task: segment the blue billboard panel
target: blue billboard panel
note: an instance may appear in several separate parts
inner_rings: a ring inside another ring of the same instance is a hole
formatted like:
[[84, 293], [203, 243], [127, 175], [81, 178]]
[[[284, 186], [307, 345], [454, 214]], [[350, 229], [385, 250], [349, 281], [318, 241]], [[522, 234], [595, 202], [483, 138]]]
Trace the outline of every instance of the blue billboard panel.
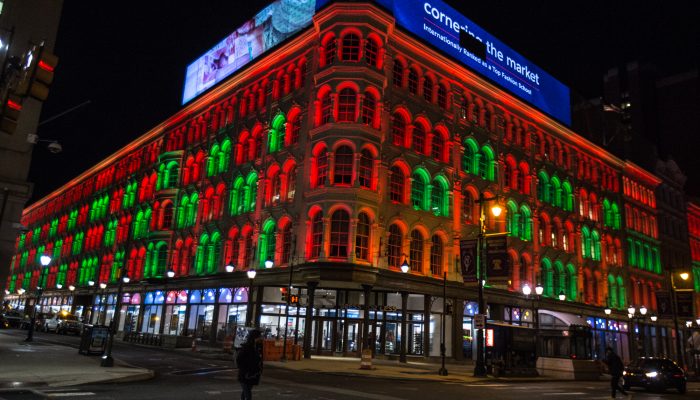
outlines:
[[[445, 53], [461, 62], [517, 96], [567, 125], [571, 125], [570, 98], [569, 88], [488, 33], [448, 5], [439, 0], [374, 0], [393, 13], [398, 24]], [[485, 46], [485, 58], [460, 46], [460, 29]]]
[[277, 0], [266, 7], [251, 19], [246, 22], [187, 67], [182, 103], [186, 103], [235, 72], [251, 61], [302, 29], [310, 25], [316, 10], [316, 0]]

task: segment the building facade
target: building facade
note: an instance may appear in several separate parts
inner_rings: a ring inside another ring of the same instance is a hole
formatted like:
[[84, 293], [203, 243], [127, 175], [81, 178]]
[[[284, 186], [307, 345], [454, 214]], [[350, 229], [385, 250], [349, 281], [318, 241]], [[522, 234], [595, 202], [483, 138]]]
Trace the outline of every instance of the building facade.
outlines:
[[[390, 14], [370, 3], [335, 2], [317, 13], [310, 27], [199, 98], [118, 152], [24, 211], [23, 222], [30, 230], [18, 237], [6, 286], [11, 303], [18, 306], [33, 302], [32, 287], [45, 288], [41, 307], [71, 310], [92, 321], [106, 323], [114, 317], [118, 277], [128, 275], [117, 326], [120, 332], [172, 336], [192, 335], [219, 342], [239, 325], [254, 324], [273, 336], [286, 332], [304, 345], [305, 354], [357, 355], [364, 344], [385, 356], [438, 356], [444, 330], [448, 357], [460, 360], [473, 357], [475, 347], [472, 317], [478, 313], [477, 287], [460, 274], [460, 240], [477, 238], [481, 216], [479, 197], [496, 197], [506, 212], [500, 217], [483, 216], [487, 233], [508, 232], [508, 276], [487, 278], [485, 292], [489, 324], [488, 355], [513, 367], [533, 364], [533, 350], [509, 346], [538, 329], [541, 356], [598, 358], [609, 345], [629, 359], [631, 350], [646, 354], [673, 353], [669, 321], [651, 322], [626, 316], [629, 304], [656, 312], [655, 291], [663, 286], [664, 270], [659, 253], [655, 193], [659, 180], [654, 175], [607, 152], [398, 28]], [[562, 330], [573, 335], [580, 328], [593, 334], [562, 347]], [[543, 285], [542, 298], [524, 297], [523, 285]], [[286, 310], [289, 282], [301, 300]], [[41, 254], [52, 254], [52, 263], [43, 271], [37, 260]], [[245, 274], [250, 268], [259, 272], [252, 281]], [[503, 326], [518, 328], [499, 335]]]

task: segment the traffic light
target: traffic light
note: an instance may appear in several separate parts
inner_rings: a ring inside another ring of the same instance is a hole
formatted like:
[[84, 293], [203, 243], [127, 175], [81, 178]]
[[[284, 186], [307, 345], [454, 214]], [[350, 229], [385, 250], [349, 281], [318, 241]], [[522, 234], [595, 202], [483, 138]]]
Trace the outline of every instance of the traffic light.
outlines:
[[13, 134], [17, 127], [18, 122], [20, 114], [22, 107], [21, 99], [17, 96], [13, 95], [9, 95], [7, 100], [3, 107], [2, 112], [2, 118], [0, 121], [0, 130], [9, 134]]
[[45, 101], [49, 93], [49, 87], [52, 83], [54, 78], [54, 71], [58, 61], [58, 57], [46, 50], [44, 46], [35, 46], [25, 54], [22, 61], [23, 77], [21, 81], [17, 86], [15, 90], [16, 94], [22, 96], [30, 96], [40, 101]]
[[287, 301], [287, 297], [288, 293], [286, 288], [280, 288], [281, 294], [281, 300], [282, 302], [286, 302]]
[[55, 68], [58, 63], [58, 57], [42, 48], [41, 48], [38, 59], [30, 76], [29, 88], [28, 95], [40, 101], [44, 101], [47, 99], [49, 92], [49, 87], [52, 83], [54, 78], [54, 72]]

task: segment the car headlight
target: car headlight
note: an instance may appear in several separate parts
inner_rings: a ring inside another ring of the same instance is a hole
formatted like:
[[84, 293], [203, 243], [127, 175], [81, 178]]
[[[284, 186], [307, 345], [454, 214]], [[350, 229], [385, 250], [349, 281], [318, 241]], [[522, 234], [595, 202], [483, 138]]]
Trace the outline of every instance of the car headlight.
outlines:
[[622, 375], [624, 376], [627, 375], [627, 371], [623, 371]]
[[658, 376], [658, 372], [656, 371], [653, 371], [645, 373], [646, 377], [650, 378], [654, 378]]

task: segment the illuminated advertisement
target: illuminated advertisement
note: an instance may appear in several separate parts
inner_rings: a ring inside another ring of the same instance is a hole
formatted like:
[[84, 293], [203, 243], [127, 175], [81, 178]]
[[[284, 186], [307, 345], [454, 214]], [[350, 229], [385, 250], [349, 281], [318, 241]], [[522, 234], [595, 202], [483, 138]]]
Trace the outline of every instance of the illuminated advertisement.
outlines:
[[187, 67], [182, 101], [183, 105], [232, 74], [259, 56], [302, 29], [309, 26], [316, 11], [316, 0], [277, 0], [266, 7], [251, 19], [246, 22]]
[[[374, 0], [393, 13], [398, 24], [450, 56], [460, 61], [475, 71], [483, 75], [500, 86], [567, 125], [571, 124], [569, 88], [504, 44], [442, 1], [436, 0]], [[470, 36], [483, 44], [486, 55], [484, 59], [460, 46], [460, 30], [464, 30]]]
[[[456, 59], [493, 82], [567, 125], [571, 124], [569, 88], [488, 33], [445, 3], [439, 0], [373, 0], [393, 14], [398, 24], [446, 54]], [[236, 71], [260, 55], [311, 24], [315, 12], [334, 0], [277, 0], [265, 8], [206, 53], [188, 66], [183, 95], [183, 105]], [[460, 47], [460, 31], [469, 36], [471, 45], [475, 43], [479, 51]]]

